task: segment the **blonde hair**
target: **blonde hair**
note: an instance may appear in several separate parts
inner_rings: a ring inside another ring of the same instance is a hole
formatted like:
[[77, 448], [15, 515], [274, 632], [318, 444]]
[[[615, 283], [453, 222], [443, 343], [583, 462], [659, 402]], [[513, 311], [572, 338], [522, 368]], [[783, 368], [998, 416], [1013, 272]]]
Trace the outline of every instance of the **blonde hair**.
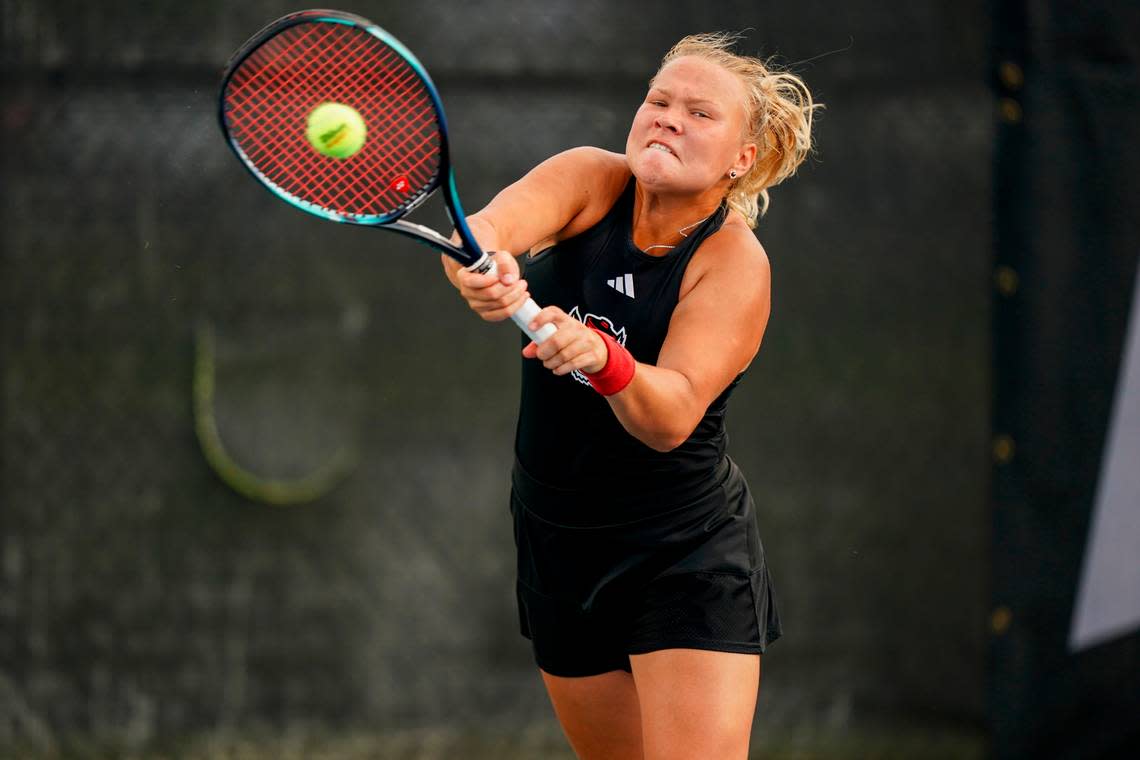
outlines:
[[786, 70], [781, 70], [771, 62], [735, 53], [732, 48], [742, 35], [726, 32], [691, 34], [677, 42], [663, 58], [658, 73], [672, 60], [686, 56], [695, 56], [715, 63], [737, 76], [745, 87], [748, 121], [745, 141], [757, 144], [757, 155], [752, 167], [743, 175], [733, 180], [726, 195], [728, 205], [741, 213], [753, 229], [769, 205], [769, 189], [793, 175], [812, 149], [811, 130], [814, 110], [824, 106], [813, 102], [812, 95], [803, 80]]

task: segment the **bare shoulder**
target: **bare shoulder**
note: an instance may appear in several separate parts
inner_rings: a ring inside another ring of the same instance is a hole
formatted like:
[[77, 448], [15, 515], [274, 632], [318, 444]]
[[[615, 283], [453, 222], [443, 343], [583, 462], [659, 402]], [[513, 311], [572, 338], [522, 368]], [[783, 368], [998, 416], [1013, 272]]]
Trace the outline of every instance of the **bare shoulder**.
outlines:
[[555, 155], [552, 159], [598, 170], [614, 169], [620, 167], [625, 168], [628, 174], [628, 165], [624, 154], [617, 153], [593, 146], [578, 146], [561, 152]]
[[682, 281], [680, 294], [682, 299], [701, 281], [715, 282], [722, 287], [738, 287], [751, 290], [765, 297], [770, 287], [770, 265], [766, 252], [754, 233], [739, 213], [732, 210], [720, 229], [703, 241], [690, 262]]
[[558, 161], [563, 187], [569, 186], [582, 195], [581, 211], [556, 235], [559, 240], [575, 236], [597, 224], [612, 207], [632, 177], [625, 155], [590, 146], [583, 146], [568, 150], [555, 157]]

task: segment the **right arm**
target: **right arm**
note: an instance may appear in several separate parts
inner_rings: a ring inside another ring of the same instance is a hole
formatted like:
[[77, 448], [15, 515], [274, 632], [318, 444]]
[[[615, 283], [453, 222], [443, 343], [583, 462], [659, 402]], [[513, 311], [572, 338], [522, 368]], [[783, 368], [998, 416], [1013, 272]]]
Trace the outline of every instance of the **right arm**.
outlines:
[[440, 255], [446, 275], [473, 309], [489, 322], [508, 318], [529, 296], [525, 281], [518, 279], [519, 267], [513, 257], [531, 250], [540, 244], [552, 244], [580, 233], [597, 223], [609, 209], [628, 181], [629, 170], [624, 156], [588, 146], [563, 152], [541, 163], [521, 179], [504, 189], [484, 209], [466, 218], [473, 235], [484, 251], [494, 252], [499, 277], [474, 274], [446, 255]]

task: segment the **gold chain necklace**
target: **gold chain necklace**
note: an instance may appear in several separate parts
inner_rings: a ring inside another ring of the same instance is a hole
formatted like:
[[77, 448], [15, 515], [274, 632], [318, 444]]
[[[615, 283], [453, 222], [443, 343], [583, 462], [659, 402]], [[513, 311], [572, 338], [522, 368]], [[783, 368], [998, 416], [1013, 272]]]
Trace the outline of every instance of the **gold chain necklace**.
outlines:
[[[683, 227], [678, 230], [678, 232], [683, 238], [687, 238], [688, 234], [684, 231], [701, 224], [711, 217], [712, 213], [704, 218]], [[654, 248], [660, 248], [673, 249], [677, 245], [655, 244], [642, 249], [644, 252]]]

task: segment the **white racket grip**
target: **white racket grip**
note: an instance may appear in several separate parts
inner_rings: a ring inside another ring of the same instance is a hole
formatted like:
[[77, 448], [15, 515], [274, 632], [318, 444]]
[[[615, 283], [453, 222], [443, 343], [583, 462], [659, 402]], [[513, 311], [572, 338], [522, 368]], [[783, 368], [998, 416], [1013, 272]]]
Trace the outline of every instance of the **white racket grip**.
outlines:
[[529, 324], [539, 312], [540, 308], [534, 300], [528, 297], [524, 304], [512, 314], [512, 320], [537, 344], [541, 344], [556, 332], [555, 324], [549, 323], [544, 325], [537, 331], [529, 330]]
[[[550, 323], [544, 325], [537, 331], [529, 330], [529, 324], [539, 312], [540, 308], [532, 298], [528, 297], [525, 303], [512, 314], [511, 318], [526, 335], [537, 344], [541, 344], [557, 331], [555, 325]], [[492, 257], [489, 266], [485, 273], [493, 276], [497, 275], [497, 267]], [[477, 268], [478, 264], [471, 268]]]

